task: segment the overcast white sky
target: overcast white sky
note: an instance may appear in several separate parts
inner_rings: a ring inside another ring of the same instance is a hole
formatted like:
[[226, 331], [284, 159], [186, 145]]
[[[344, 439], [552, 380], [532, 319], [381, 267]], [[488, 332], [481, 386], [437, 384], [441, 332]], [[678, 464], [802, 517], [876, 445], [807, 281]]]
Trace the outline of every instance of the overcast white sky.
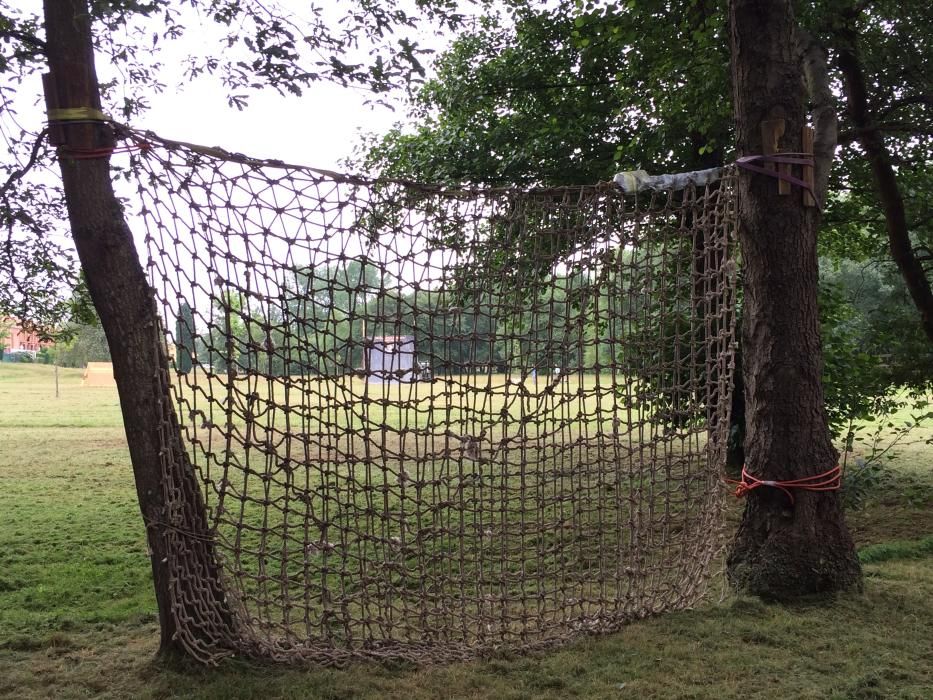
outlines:
[[[194, 9], [185, 6], [180, 22], [186, 29], [184, 38], [164, 44], [156, 56], [165, 66], [157, 77], [166, 85], [164, 92], [147, 94], [150, 109], [132, 120], [130, 126], [155, 132], [167, 138], [219, 147], [248, 155], [339, 171], [347, 169], [342, 161], [351, 155], [361, 139], [360, 132], [384, 133], [395, 123], [405, 118], [403, 95], [393, 100], [397, 110], [370, 104], [374, 95], [364, 89], [343, 87], [323, 80], [306, 87], [301, 97], [280, 95], [273, 89], [251, 91], [247, 108], [240, 111], [228, 105], [228, 92], [218, 75], [205, 75], [193, 81], [184, 76], [183, 61], [190, 54], [212, 55], [223, 42], [225, 30], [209, 19], [202, 20]], [[32, 84], [24, 84], [16, 99], [19, 123], [36, 132], [46, 120], [38, 74]], [[99, 81], [103, 84], [113, 81], [117, 86], [105, 108], [121, 119], [115, 108], [122, 100], [120, 85], [126, 82], [108, 58], [98, 53], [96, 59]], [[138, 207], [136, 194], [119, 180], [118, 189], [130, 202], [126, 211], [141, 257], [145, 257], [145, 227], [136, 214]], [[432, 27], [416, 35], [406, 29], [404, 36], [437, 51], [442, 51], [453, 37], [436, 36]], [[301, 25], [301, 14], [311, 8], [311, 0], [277, 0], [278, 6], [288, 8], [296, 17], [296, 24]], [[346, 11], [340, 0], [315, 0], [315, 4], [334, 16]], [[35, 0], [7, 0], [27, 13], [41, 13], [41, 5]], [[61, 229], [48, 235], [70, 248], [70, 236], [64, 223]], [[141, 21], [147, 33], [142, 39], [161, 29], [158, 19]], [[57, 178], [56, 167], [34, 174], [38, 178]], [[119, 153], [112, 158], [115, 164], [125, 163], [128, 156]], [[422, 57], [425, 68], [430, 68], [430, 57]], [[359, 52], [368, 52], [364, 45]]]
[[[404, 112], [365, 104], [372, 94], [362, 89], [343, 87], [324, 81], [310, 85], [301, 97], [283, 96], [271, 89], [249, 93], [249, 107], [241, 111], [227, 105], [227, 94], [218, 76], [205, 75], [192, 82], [184, 79], [179, 61], [188, 53], [211, 53], [222, 42], [223, 30], [215, 23], [188, 9], [182, 12], [181, 21], [188, 29], [186, 37], [167, 46], [160, 57], [166, 67], [163, 78], [167, 88], [163, 93], [150, 96], [151, 109], [134, 124], [155, 131], [166, 137], [226, 148], [258, 157], [272, 158], [329, 169], [342, 169], [339, 162], [351, 154], [361, 131], [384, 133]], [[279, 0], [276, 4], [294, 14], [298, 25], [313, 3], [306, 0]], [[317, 0], [315, 4], [336, 21], [340, 0]], [[440, 49], [445, 44], [442, 40], [422, 35], [417, 38]]]
[[[366, 105], [372, 94], [360, 88], [346, 88], [323, 80], [305, 89], [303, 97], [282, 96], [271, 89], [249, 92], [249, 106], [241, 112], [227, 105], [227, 94], [218, 75], [205, 75], [191, 82], [184, 77], [180, 62], [188, 54], [213, 54], [223, 41], [224, 29], [209, 19], [199, 17], [197, 12], [179, 2], [181, 23], [187, 30], [182, 39], [163, 43], [157, 58], [166, 66], [159, 76], [166, 86], [165, 92], [149, 95], [151, 110], [133, 120], [133, 126], [152, 130], [165, 137], [216, 146], [259, 157], [275, 158], [322, 168], [342, 170], [340, 161], [350, 155], [358, 142], [360, 131], [382, 133], [404, 117], [404, 110]], [[294, 14], [298, 26], [313, 4], [336, 20], [347, 5], [338, 0], [278, 0], [275, 4]], [[21, 123], [38, 126], [43, 120], [41, 101], [33, 103], [41, 89], [36, 79], [35, 92], [28, 96], [29, 105], [18, 101]], [[436, 50], [443, 49], [450, 39], [425, 31], [415, 34], [406, 28], [404, 35]], [[115, 77], [119, 85], [123, 80], [108, 63], [106, 57], [97, 55], [97, 68], [101, 84]], [[37, 0], [11, 0], [10, 4], [26, 13], [42, 13]], [[140, 21], [149, 31], [160, 30], [158, 18]], [[359, 53], [365, 55], [367, 48], [361, 45]], [[403, 106], [398, 98], [396, 108]]]
[[[360, 137], [360, 131], [383, 133], [404, 116], [403, 110], [391, 111], [388, 107], [366, 105], [372, 94], [359, 88], [344, 87], [322, 80], [304, 89], [301, 97], [280, 95], [271, 88], [249, 93], [249, 106], [241, 111], [227, 105], [227, 93], [218, 76], [205, 75], [192, 82], [185, 82], [179, 65], [171, 59], [172, 54], [191, 48], [189, 41], [183, 41], [164, 54], [166, 91], [150, 97], [151, 109], [137, 119], [137, 126], [152, 130], [165, 137], [224, 148], [258, 157], [275, 158], [289, 162], [331, 169], [342, 169], [339, 162], [351, 154]], [[207, 32], [216, 31], [208, 24]]]
[[138, 120], [137, 126], [152, 130], [165, 137], [224, 148], [258, 157], [275, 158], [298, 164], [337, 170], [343, 169], [339, 162], [351, 154], [354, 144], [358, 143], [360, 130], [381, 133], [387, 131], [402, 113], [367, 106], [365, 93], [323, 82], [312, 85], [302, 97], [283, 97], [272, 91], [251, 96], [249, 107], [241, 112], [227, 106], [225, 92], [216, 80], [208, 77], [177, 91], [171, 88], [152, 99], [152, 109]]

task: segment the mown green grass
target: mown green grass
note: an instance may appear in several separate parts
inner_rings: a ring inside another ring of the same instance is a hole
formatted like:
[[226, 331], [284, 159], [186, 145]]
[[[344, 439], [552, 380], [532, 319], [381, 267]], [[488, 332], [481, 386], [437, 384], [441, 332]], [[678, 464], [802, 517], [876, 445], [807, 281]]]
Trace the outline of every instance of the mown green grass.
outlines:
[[80, 371], [61, 370], [61, 397], [55, 400], [51, 367], [0, 364], [0, 696], [13, 698], [146, 697], [428, 698], [445, 697], [499, 698], [636, 697], [748, 698], [752, 697], [933, 698], [933, 554], [929, 543], [933, 528], [929, 447], [917, 442], [893, 467], [895, 478], [860, 511], [850, 513], [866, 572], [865, 591], [800, 606], [770, 606], [751, 599], [727, 597], [723, 603], [634, 623], [616, 635], [582, 640], [564, 648], [527, 656], [417, 669], [398, 665], [357, 665], [345, 670], [268, 668], [233, 661], [217, 669], [169, 669], [152, 661], [158, 640], [144, 534], [136, 503], [115, 390], [80, 388]]
[[60, 370], [60, 397], [55, 399], [52, 367], [0, 364], [0, 597], [0, 635], [71, 629], [90, 623], [121, 621], [152, 610], [153, 598], [146, 556], [146, 545], [129, 466], [129, 460], [115, 389], [81, 388], [79, 370]]

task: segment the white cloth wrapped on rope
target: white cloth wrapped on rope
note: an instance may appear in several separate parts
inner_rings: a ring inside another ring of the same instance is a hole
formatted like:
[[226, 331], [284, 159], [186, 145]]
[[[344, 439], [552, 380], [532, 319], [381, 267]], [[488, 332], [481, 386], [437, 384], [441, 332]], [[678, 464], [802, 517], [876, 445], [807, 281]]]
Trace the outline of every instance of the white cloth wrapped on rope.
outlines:
[[722, 168], [717, 167], [708, 169], [682, 173], [651, 176], [645, 170], [625, 171], [614, 175], [614, 182], [626, 193], [634, 193], [646, 190], [678, 190], [683, 189], [692, 184], [698, 187], [703, 187], [720, 179], [722, 174]]

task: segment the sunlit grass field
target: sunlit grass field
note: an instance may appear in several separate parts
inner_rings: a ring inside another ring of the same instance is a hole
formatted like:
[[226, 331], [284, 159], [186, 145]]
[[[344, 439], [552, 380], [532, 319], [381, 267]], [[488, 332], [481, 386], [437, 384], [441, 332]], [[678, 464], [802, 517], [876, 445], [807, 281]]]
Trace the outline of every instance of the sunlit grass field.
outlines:
[[234, 662], [217, 669], [167, 669], [151, 662], [158, 640], [144, 532], [137, 506], [115, 390], [80, 387], [80, 370], [60, 370], [60, 396], [56, 399], [53, 370], [46, 366], [0, 364], [0, 696], [13, 698], [152, 697], [434, 698], [439, 697], [507, 698], [640, 697], [746, 698], [750, 697], [925, 698], [933, 695], [933, 641], [928, 630], [933, 614], [933, 490], [930, 449], [919, 432], [891, 464], [891, 478], [861, 509], [848, 515], [865, 563], [865, 593], [842, 596], [833, 602], [783, 607], [728, 596], [699, 608], [633, 623], [617, 634], [581, 640], [559, 650], [522, 657], [498, 656], [484, 661], [418, 669], [402, 665], [356, 665], [347, 670], [287, 670]]

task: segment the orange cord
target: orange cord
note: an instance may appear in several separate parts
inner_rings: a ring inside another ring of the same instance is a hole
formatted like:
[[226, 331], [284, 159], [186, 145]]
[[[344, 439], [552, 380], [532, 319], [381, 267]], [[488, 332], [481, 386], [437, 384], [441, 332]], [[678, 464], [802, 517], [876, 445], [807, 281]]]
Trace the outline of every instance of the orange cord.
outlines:
[[92, 159], [108, 157], [115, 153], [131, 152], [136, 150], [145, 151], [152, 147], [150, 143], [143, 141], [139, 141], [133, 143], [110, 147], [85, 149], [78, 149], [62, 147], [61, 151], [64, 156], [73, 159]]
[[726, 479], [727, 483], [737, 484], [734, 494], [737, 498], [745, 497], [750, 491], [765, 486], [779, 489], [787, 495], [792, 505], [796, 501], [790, 489], [799, 489], [811, 491], [829, 491], [841, 489], [841, 478], [842, 472], [841, 467], [837, 465], [824, 473], [799, 479], [781, 481], [760, 479], [748, 473], [747, 469], [743, 465], [741, 481]]
[[59, 150], [60, 154], [70, 159], [87, 159], [106, 158], [113, 154], [136, 151], [144, 152], [152, 148], [152, 144], [134, 134], [130, 133], [125, 135], [118, 135], [118, 139], [125, 139], [125, 143], [105, 147], [83, 148], [72, 148], [66, 145], [62, 145]]

